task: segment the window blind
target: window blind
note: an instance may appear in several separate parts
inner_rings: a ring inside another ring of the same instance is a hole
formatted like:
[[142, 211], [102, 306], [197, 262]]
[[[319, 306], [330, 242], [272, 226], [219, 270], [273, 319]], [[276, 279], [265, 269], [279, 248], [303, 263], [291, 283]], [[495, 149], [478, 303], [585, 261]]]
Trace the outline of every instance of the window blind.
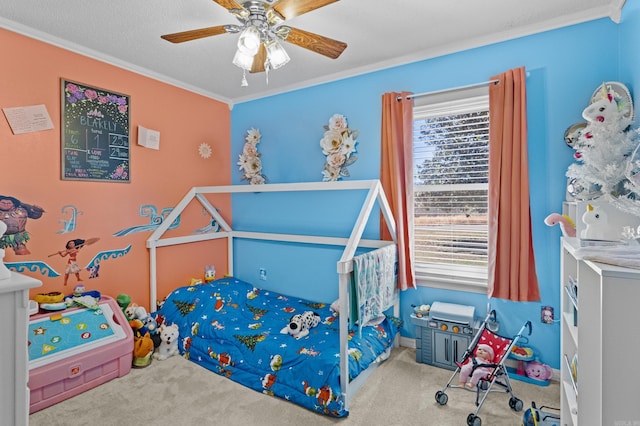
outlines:
[[462, 269], [476, 268], [486, 276], [488, 227], [487, 220], [488, 194], [489, 115], [487, 95], [435, 104], [422, 105], [414, 109], [414, 251], [416, 267], [437, 267], [439, 271], [450, 271], [453, 276]]

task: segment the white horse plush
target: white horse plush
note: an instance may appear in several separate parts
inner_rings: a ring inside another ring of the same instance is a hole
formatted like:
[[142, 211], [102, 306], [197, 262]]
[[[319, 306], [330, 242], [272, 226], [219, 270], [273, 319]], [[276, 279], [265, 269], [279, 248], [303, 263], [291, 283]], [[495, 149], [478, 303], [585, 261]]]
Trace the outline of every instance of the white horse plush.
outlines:
[[586, 226], [581, 233], [581, 239], [600, 240], [606, 240], [606, 228], [608, 224], [608, 220], [606, 212], [598, 207], [594, 208], [591, 204], [587, 204], [587, 209], [583, 215], [582, 220]]

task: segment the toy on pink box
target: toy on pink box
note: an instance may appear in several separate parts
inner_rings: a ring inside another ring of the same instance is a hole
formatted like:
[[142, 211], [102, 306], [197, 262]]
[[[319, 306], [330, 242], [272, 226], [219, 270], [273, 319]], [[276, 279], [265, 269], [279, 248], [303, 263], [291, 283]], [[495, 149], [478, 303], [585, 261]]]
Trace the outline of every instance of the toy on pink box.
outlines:
[[133, 333], [121, 309], [114, 299], [103, 295], [98, 309], [76, 308], [34, 315], [30, 319], [28, 340], [29, 344], [29, 366], [30, 414], [43, 409], [118, 377], [122, 377], [130, 372], [132, 364], [133, 348]]

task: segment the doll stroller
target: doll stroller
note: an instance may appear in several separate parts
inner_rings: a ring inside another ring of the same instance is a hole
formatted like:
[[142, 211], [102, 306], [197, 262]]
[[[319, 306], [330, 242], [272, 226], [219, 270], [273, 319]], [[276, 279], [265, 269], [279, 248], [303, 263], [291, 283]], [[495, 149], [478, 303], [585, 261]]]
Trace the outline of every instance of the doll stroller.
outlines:
[[[476, 393], [476, 411], [467, 415], [467, 426], [481, 426], [481, 420], [478, 414], [485, 400], [490, 392], [506, 392], [510, 394], [509, 407], [513, 410], [518, 412], [523, 409], [523, 402], [513, 394], [507, 370], [504, 364], [508, 355], [528, 327], [528, 335], [531, 335], [531, 322], [527, 321], [521, 328], [516, 336], [512, 339], [500, 336], [487, 329], [487, 324], [491, 321], [496, 322], [496, 313], [493, 309], [484, 320], [469, 346], [463, 355], [461, 361], [457, 363], [456, 369], [443, 389], [436, 392], [435, 397], [436, 402], [441, 405], [446, 405], [448, 401], [447, 388], [458, 388], [465, 389], [465, 387], [458, 385], [452, 385], [453, 380], [460, 372], [464, 364], [473, 363], [473, 371], [480, 366], [489, 372], [481, 377], [473, 389], [466, 388]], [[474, 354], [479, 344], [488, 345], [493, 348], [493, 359], [491, 363], [475, 364]]]

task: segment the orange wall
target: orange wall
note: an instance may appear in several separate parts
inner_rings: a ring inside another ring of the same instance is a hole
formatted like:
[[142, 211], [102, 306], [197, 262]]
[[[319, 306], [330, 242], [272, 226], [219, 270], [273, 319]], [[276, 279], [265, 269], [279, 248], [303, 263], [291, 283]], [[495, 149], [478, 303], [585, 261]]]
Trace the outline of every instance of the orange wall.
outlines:
[[[0, 153], [1, 165], [0, 195], [15, 197], [22, 202], [43, 207], [45, 212], [40, 219], [27, 219], [26, 228], [32, 238], [26, 245], [31, 254], [17, 256], [11, 248], [6, 249], [5, 262], [45, 262], [61, 276], [55, 277], [44, 275], [41, 269], [22, 271], [43, 281], [43, 286], [31, 293], [59, 291], [70, 295], [77, 281], [72, 275], [67, 286], [62, 286], [67, 257], [48, 256], [63, 249], [69, 239], [99, 237], [99, 242], [82, 248], [78, 255], [78, 264], [83, 268], [100, 252], [131, 247], [126, 255], [102, 260], [98, 277], [89, 279], [89, 271], [83, 270], [79, 275], [86, 288], [114, 297], [121, 293], [129, 294], [134, 301], [149, 308], [149, 254], [145, 242], [152, 231], [137, 232], [124, 236], [113, 236], [119, 230], [150, 224], [150, 217], [140, 215], [141, 205], [154, 205], [159, 215], [164, 208], [173, 207], [192, 186], [230, 185], [230, 109], [226, 104], [0, 28], [0, 108], [45, 104], [55, 129], [14, 136], [4, 115], [0, 113]], [[61, 97], [61, 78], [130, 96], [130, 183], [61, 180], [61, 133], [60, 129]], [[188, 247], [159, 249], [159, 297], [193, 277], [201, 277], [207, 264], [215, 264], [219, 275], [226, 272], [226, 253], [222, 244], [200, 243], [199, 250]], [[209, 219], [198, 206], [193, 206], [181, 217], [181, 225], [174, 233], [188, 234], [208, 223]], [[137, 146], [137, 125], [160, 131], [160, 151]], [[62, 209], [70, 205], [76, 207], [78, 213], [75, 231], [62, 233], [64, 221], [71, 217]], [[226, 197], [217, 203], [226, 219], [230, 221], [230, 204]], [[199, 155], [198, 148], [203, 143], [210, 144], [213, 155], [206, 160]]]

